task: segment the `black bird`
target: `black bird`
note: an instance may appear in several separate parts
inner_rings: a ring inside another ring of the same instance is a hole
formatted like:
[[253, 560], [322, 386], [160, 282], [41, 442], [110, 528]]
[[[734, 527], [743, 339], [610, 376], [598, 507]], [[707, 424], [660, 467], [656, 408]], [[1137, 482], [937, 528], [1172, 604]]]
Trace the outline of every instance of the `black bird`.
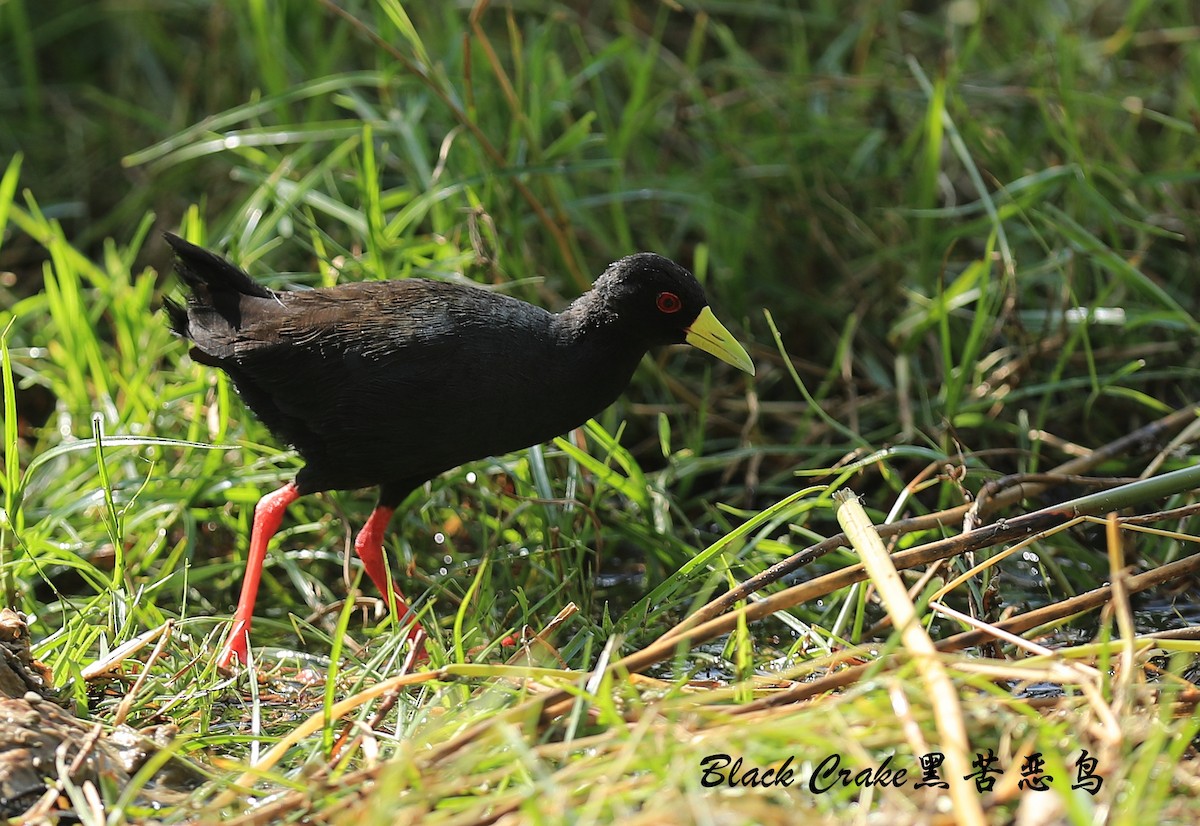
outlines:
[[286, 507], [300, 496], [321, 491], [379, 486], [379, 501], [354, 543], [367, 573], [401, 617], [410, 611], [401, 592], [390, 582], [382, 551], [383, 533], [396, 507], [409, 492], [437, 475], [469, 461], [518, 450], [570, 431], [612, 404], [627, 385], [641, 357], [653, 346], [687, 342], [753, 375], [751, 358], [712, 313], [700, 284], [687, 270], [661, 255], [640, 252], [610, 264], [590, 289], [557, 315], [523, 301], [475, 287], [425, 279], [356, 283], [311, 290], [275, 291], [262, 286], [230, 262], [175, 235], [164, 234], [177, 255], [176, 269], [192, 292], [185, 306], [169, 300], [164, 304], [175, 333], [193, 342], [192, 359], [225, 370], [245, 401], [273, 433], [296, 448], [306, 462], [292, 482], [262, 497], [256, 506], [245, 578], [229, 636], [217, 659], [220, 666], [247, 662], [251, 618], [268, 543], [280, 525]]

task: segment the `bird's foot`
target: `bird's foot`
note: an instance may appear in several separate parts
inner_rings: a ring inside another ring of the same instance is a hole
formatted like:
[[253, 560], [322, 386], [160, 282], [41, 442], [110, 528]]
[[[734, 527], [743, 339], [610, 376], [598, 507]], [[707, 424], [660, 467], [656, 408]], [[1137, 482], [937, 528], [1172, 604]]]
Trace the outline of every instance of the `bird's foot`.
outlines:
[[411, 661], [413, 665], [420, 665], [428, 662], [430, 658], [426, 646], [427, 636], [422, 626], [418, 623], [414, 623], [406, 632], [406, 639], [412, 646], [410, 654]]
[[248, 623], [235, 622], [228, 637], [217, 656], [215, 662], [218, 669], [224, 672], [231, 672], [249, 662], [249, 632]]

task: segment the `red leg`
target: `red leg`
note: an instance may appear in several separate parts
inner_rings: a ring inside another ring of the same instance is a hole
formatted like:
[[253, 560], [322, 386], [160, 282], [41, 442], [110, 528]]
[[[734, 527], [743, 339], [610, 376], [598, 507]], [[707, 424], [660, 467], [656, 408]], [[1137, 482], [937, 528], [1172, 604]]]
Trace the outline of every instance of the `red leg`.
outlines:
[[228, 638], [216, 661], [219, 668], [227, 669], [237, 664], [248, 663], [249, 635], [253, 612], [269, 541], [278, 530], [287, 507], [301, 495], [294, 482], [283, 487], [262, 497], [256, 505], [246, 570], [239, 599]]
[[[404, 596], [388, 575], [382, 548], [385, 529], [396, 509], [380, 505], [375, 508], [355, 540], [355, 549], [362, 562], [367, 573], [398, 618], [402, 621], [411, 613]], [[413, 640], [422, 630], [418, 623], [414, 623], [407, 633], [408, 639]]]

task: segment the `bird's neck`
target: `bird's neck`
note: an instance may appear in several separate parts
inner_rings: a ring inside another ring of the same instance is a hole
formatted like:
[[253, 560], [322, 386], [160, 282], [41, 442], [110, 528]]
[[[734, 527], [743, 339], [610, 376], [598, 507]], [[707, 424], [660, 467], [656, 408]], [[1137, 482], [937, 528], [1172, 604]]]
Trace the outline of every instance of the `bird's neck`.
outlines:
[[599, 297], [592, 291], [575, 300], [569, 307], [552, 319], [553, 333], [557, 346], [570, 363], [572, 378], [579, 384], [575, 391], [598, 408], [588, 415], [594, 415], [617, 398], [627, 386], [638, 363], [648, 348], [629, 326], [621, 323], [618, 316], [604, 308]]
[[564, 310], [554, 318], [555, 326], [559, 335], [568, 339], [580, 338], [608, 328], [619, 326], [618, 316], [608, 308], [601, 290], [594, 288], [578, 297]]
[[603, 295], [594, 289], [580, 296], [562, 312], [553, 317], [552, 323], [554, 335], [559, 344], [595, 358], [607, 357], [616, 362], [630, 364], [630, 371], [648, 348], [645, 342], [638, 337], [636, 329], [622, 322], [620, 316], [607, 307]]

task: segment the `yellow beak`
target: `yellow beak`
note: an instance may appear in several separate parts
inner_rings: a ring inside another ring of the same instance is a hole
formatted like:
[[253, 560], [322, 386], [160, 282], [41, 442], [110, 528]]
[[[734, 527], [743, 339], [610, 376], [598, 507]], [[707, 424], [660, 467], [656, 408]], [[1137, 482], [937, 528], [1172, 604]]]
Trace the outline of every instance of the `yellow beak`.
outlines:
[[709, 306], [705, 306], [690, 326], [685, 329], [687, 343], [713, 355], [725, 362], [752, 375], [756, 374], [754, 365], [746, 351], [732, 336], [716, 317]]

